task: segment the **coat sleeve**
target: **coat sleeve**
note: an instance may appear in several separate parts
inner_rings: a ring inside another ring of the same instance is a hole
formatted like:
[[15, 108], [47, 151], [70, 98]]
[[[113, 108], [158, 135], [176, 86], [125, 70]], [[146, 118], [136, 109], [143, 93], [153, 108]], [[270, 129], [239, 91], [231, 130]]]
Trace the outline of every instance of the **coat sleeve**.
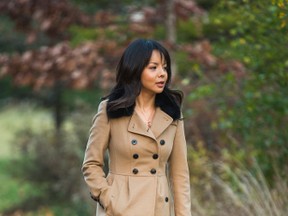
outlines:
[[97, 113], [93, 119], [93, 123], [91, 128], [89, 137], [85, 153], [84, 160], [82, 168], [83, 175], [86, 182], [90, 190], [91, 197], [95, 200], [99, 202], [103, 207], [107, 206], [109, 190], [110, 186], [108, 184], [106, 180], [105, 174], [103, 170], [104, 162], [104, 158], [105, 152], [108, 146], [110, 135], [110, 123], [107, 117], [106, 111], [106, 107], [107, 101], [102, 101], [99, 106]]
[[190, 186], [189, 171], [187, 159], [187, 149], [185, 136], [184, 131], [184, 125], [183, 120], [178, 120], [177, 128], [176, 133], [174, 140], [173, 147], [170, 157], [169, 164], [170, 170], [170, 178], [172, 185], [174, 200], [174, 204], [175, 216], [191, 216]]

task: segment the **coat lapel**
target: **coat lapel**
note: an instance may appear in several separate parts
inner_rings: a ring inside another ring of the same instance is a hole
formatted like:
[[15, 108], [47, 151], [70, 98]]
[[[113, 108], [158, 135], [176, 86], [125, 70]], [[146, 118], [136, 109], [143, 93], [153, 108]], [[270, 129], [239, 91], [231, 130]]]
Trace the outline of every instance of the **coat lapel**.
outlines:
[[158, 138], [163, 132], [173, 121], [172, 117], [171, 117], [163, 111], [158, 107], [156, 109], [155, 115], [153, 120], [151, 129], [153, 132], [155, 137]]
[[152, 125], [151, 129], [147, 131], [147, 127], [138, 114], [135, 111], [132, 115], [128, 126], [128, 131], [134, 133], [146, 136], [156, 140], [156, 138], [160, 136], [163, 132], [173, 121], [173, 119], [167, 114], [158, 107], [157, 106], [156, 110], [152, 124]]
[[148, 128], [147, 127], [138, 114], [134, 111], [131, 117], [128, 127], [128, 131], [134, 133], [146, 136], [151, 138], [155, 140], [155, 137], [152, 131], [151, 130], [147, 130]]

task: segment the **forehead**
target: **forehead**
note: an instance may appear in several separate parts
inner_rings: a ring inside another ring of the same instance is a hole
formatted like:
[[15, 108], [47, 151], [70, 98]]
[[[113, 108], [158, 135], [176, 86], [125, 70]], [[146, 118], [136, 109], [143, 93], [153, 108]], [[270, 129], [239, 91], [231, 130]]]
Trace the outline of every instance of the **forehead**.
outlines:
[[159, 63], [166, 64], [166, 60], [164, 55], [157, 50], [153, 50], [150, 58], [149, 63]]

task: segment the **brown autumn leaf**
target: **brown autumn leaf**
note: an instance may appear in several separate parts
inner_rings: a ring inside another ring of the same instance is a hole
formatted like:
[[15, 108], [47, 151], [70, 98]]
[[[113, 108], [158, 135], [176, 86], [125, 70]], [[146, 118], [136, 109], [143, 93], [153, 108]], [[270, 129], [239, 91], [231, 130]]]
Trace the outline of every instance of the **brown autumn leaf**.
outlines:
[[61, 81], [67, 87], [79, 89], [88, 88], [94, 85], [97, 78], [102, 82], [105, 83], [107, 78], [110, 85], [104, 85], [110, 87], [113, 82], [114, 75], [106, 75], [105, 68], [114, 68], [114, 65], [110, 65], [109, 62], [104, 60], [103, 55], [101, 58], [100, 51], [102, 54], [104, 49], [108, 53], [118, 48], [116, 42], [107, 42], [105, 43], [90, 43], [92, 42], [85, 43], [74, 48], [70, 47], [67, 42], [60, 43], [52, 47], [43, 47], [38, 50], [32, 50], [24, 52], [22, 55], [16, 54], [10, 57], [1, 57], [1, 62], [3, 62], [2, 71], [13, 78], [15, 84], [20, 85], [31, 85], [35, 90], [39, 90], [44, 87], [49, 87], [57, 81]]
[[39, 0], [1, 0], [0, 5], [0, 13], [9, 16], [15, 23], [17, 29], [27, 33], [27, 43], [31, 43], [35, 41], [37, 36], [42, 32], [46, 33], [48, 36], [54, 38], [56, 37], [65, 39], [67, 36], [67, 29], [73, 24], [81, 25], [86, 26], [91, 24], [91, 18], [87, 15], [74, 6], [67, 0], [60, 0], [62, 1], [54, 0], [45, 1]]

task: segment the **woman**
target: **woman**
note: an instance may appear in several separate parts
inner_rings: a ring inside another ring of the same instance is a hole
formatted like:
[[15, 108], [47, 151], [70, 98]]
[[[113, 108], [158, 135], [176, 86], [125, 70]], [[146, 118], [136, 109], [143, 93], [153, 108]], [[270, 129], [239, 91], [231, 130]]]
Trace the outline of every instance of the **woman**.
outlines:
[[[189, 174], [187, 160], [187, 150], [180, 108], [182, 99], [182, 93], [168, 89], [171, 78], [171, 67], [170, 57], [166, 49], [157, 42], [152, 40], [138, 39], [130, 44], [124, 52], [117, 67], [116, 85], [111, 92], [99, 105], [98, 112], [94, 118], [86, 150], [82, 169], [85, 180], [89, 187], [92, 198], [98, 202], [97, 215], [116, 216], [191, 216]], [[104, 155], [107, 148], [109, 153], [109, 173], [107, 177], [103, 171], [104, 161]]]

